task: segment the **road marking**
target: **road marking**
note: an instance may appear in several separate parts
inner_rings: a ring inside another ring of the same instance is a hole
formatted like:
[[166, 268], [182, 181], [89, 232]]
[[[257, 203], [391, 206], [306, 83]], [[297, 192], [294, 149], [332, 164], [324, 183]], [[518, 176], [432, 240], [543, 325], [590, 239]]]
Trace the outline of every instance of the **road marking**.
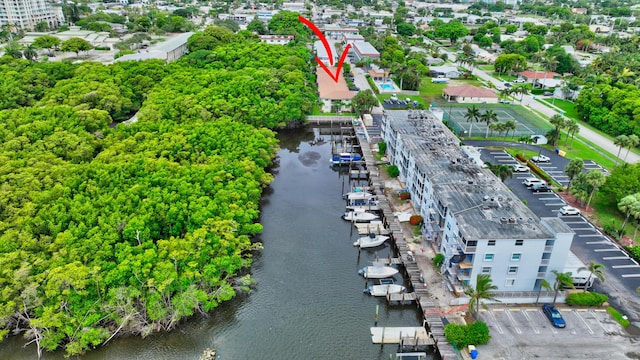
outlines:
[[590, 326], [587, 323], [576, 311], [574, 311], [576, 315], [577, 316], [579, 317], [588, 329], [590, 334], [593, 335], [594, 335], [594, 333]]
[[616, 269], [621, 268], [635, 268], [640, 267], [639, 265], [634, 264], [632, 265], [615, 265], [610, 267]]
[[537, 328], [533, 326], [533, 322], [531, 318], [527, 312], [528, 311], [537, 311], [537, 309], [527, 309], [527, 311], [523, 311], [522, 312], [527, 321], [530, 325], [535, 334], [540, 334], [540, 332]]
[[[493, 319], [494, 323], [494, 324], [496, 328], [500, 334], [504, 334], [504, 332], [500, 325], [499, 324], [496, 317], [495, 316], [493, 312], [493, 311], [489, 311], [491, 312], [488, 312]], [[494, 312], [496, 310], [498, 309], [494, 309]]]
[[623, 252], [620, 249], [616, 248], [611, 248], [609, 249], [595, 249], [592, 251], [597, 252], [613, 252], [611, 251]]
[[502, 312], [506, 309], [502, 308], [495, 308], [497, 309], [492, 309], [492, 311], [497, 312]]
[[[591, 228], [593, 228], [593, 226], [587, 222], [583, 221], [565, 221], [566, 224], [580, 224], [591, 225]], [[576, 219], [579, 217], [571, 216], [567, 216], [564, 218], [569, 219], [573, 218], [575, 217]], [[580, 218], [582, 219], [581, 216]]]
[[595, 232], [593, 228], [594, 227], [578, 228], [573, 228], [573, 227], [570, 229], [575, 230], [580, 230], [589, 231], [593, 231]]
[[[606, 330], [602, 323], [600, 321], [595, 314], [593, 310], [589, 312], [593, 318], [598, 324], [602, 329], [602, 330], [606, 332]], [[599, 311], [603, 311], [605, 310], [601, 310]]]
[[640, 277], [640, 274], [623, 274], [625, 275], [621, 275], [621, 277], [627, 278], [632, 277]]
[[517, 326], [517, 323], [511, 314], [510, 310], [504, 313], [506, 313], [508, 318], [510, 319], [513, 325], [515, 330], [518, 334], [522, 334], [522, 330]]
[[585, 242], [585, 244], [590, 245], [607, 244], [611, 243], [610, 242], [606, 240], [602, 240], [604, 241], [589, 241]]
[[581, 237], [600, 237], [603, 235], [599, 234], [585, 234], [581, 235], [579, 234], [576, 236]]
[[615, 256], [611, 257], [604, 257], [601, 259], [606, 260], [618, 260], [629, 259], [629, 257], [627, 256]]
[[545, 206], [562, 206], [566, 204], [563, 203], [544, 203]]

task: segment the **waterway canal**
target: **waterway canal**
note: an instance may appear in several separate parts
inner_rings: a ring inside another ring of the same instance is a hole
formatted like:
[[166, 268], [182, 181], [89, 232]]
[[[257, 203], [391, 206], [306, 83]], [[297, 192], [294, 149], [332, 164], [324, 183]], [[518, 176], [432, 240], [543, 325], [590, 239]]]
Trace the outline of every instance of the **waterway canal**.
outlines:
[[[348, 182], [330, 167], [331, 147], [329, 135], [320, 135], [318, 130], [310, 128], [280, 133], [281, 149], [278, 156], [278, 165], [274, 170], [275, 180], [263, 196], [261, 221], [265, 228], [260, 238], [265, 248], [255, 257], [252, 274], [258, 284], [251, 294], [240, 296], [214, 310], [210, 317], [198, 317], [187, 320], [171, 333], [153, 335], [144, 339], [136, 338], [118, 339], [82, 357], [89, 360], [108, 359], [172, 360], [179, 359], [197, 359], [205, 348], [217, 348], [218, 359], [389, 359], [396, 351], [396, 345], [372, 345], [368, 328], [373, 326], [376, 306], [380, 308], [378, 326], [421, 326], [420, 314], [415, 305], [388, 307], [384, 299], [371, 297], [362, 293], [366, 281], [356, 273], [359, 268], [370, 264], [375, 252], [359, 251], [351, 245], [358, 235], [354, 233], [350, 239], [350, 224], [339, 218], [345, 207], [341, 196], [343, 185], [348, 189]], [[0, 359], [26, 360], [36, 358], [35, 347], [22, 348], [23, 338], [10, 338], [0, 344]], [[63, 353], [45, 354], [44, 359], [63, 359]], [[378, 250], [379, 257], [388, 256], [388, 247]]]

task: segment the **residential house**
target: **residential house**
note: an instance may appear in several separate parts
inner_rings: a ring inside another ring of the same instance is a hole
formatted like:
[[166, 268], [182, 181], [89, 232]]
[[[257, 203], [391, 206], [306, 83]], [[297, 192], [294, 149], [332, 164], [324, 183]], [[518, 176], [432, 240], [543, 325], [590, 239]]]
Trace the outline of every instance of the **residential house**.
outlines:
[[278, 35], [260, 35], [259, 37], [261, 41], [266, 43], [269, 44], [285, 45], [294, 40], [294, 36]]
[[471, 161], [461, 149], [459, 139], [438, 119], [430, 111], [387, 111], [382, 118], [381, 134], [387, 146], [387, 154], [390, 162], [398, 167], [400, 174], [398, 178], [411, 195], [413, 206], [425, 220], [421, 230], [425, 239], [445, 257], [440, 270], [451, 289], [460, 294], [468, 287], [475, 287], [478, 274], [488, 274], [499, 292], [515, 294], [522, 291], [523, 302], [533, 302], [543, 280], [552, 284], [555, 278], [553, 271], [563, 271], [569, 255], [574, 233], [559, 217], [539, 218], [511, 192], [509, 188], [489, 170]]
[[462, 74], [463, 73], [456, 68], [458, 67], [452, 66], [431, 66], [429, 67], [432, 77], [444, 77], [448, 78], [453, 79], [459, 78]]
[[469, 103], [498, 103], [498, 96], [494, 91], [479, 87], [468, 85], [461, 86], [456, 86], [445, 88], [443, 91], [443, 96], [448, 102]]
[[[356, 92], [350, 90], [341, 72], [339, 75], [338, 82], [336, 82], [320, 67], [316, 68], [319, 98], [322, 103], [321, 111], [326, 112], [336, 112], [349, 111], [351, 108], [351, 99], [355, 96]], [[331, 72], [335, 73], [336, 69], [334, 67], [330, 67]]]
[[[331, 54], [329, 54], [324, 46], [323, 42], [319, 40], [314, 42], [314, 50], [316, 55], [319, 59], [327, 64], [332, 64], [336, 63], [339, 59], [340, 54], [338, 54], [334, 46], [333, 42], [328, 42], [329, 48]], [[330, 60], [331, 57], [334, 60]]]
[[359, 34], [359, 30], [356, 28], [343, 28], [338, 26], [332, 25], [326, 25], [323, 29], [323, 33], [328, 39], [329, 37], [336, 40], [340, 40], [345, 35], [355, 35]]
[[357, 41], [365, 41], [365, 40], [364, 36], [357, 34], [343, 34], [342, 39], [345, 43], [349, 43], [352, 44]]
[[556, 82], [547, 82], [547, 80], [551, 80], [555, 78], [559, 78], [560, 74], [553, 72], [545, 72], [537, 71], [539, 72], [531, 71], [518, 72], [518, 76], [526, 81], [526, 83], [532, 84], [535, 87], [543, 87], [548, 88], [547, 84], [556, 84]]

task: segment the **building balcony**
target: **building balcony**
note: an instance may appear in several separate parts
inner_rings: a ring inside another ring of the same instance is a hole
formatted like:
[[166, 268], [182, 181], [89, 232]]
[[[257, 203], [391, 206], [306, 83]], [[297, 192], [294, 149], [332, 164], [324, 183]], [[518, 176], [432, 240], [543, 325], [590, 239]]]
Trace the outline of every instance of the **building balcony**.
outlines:
[[545, 246], [544, 251], [545, 252], [552, 252], [553, 250], [553, 246]]
[[470, 276], [470, 271], [467, 271], [461, 270], [457, 272], [457, 279], [460, 281], [466, 282], [470, 281], [471, 277]]
[[549, 259], [542, 259], [540, 264], [543, 265], [548, 265], [549, 263]]
[[537, 279], [543, 279], [545, 278], [545, 274], [547, 273], [543, 272], [538, 272], [537, 275]]

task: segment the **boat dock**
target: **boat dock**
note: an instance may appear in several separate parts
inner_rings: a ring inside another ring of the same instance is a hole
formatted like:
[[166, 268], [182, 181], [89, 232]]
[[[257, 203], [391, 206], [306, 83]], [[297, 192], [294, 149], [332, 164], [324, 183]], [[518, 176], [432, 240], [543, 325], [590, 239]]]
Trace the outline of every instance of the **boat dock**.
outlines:
[[371, 327], [370, 331], [373, 344], [398, 344], [402, 346], [409, 346], [413, 347], [435, 345], [435, 341], [429, 335], [424, 327]]
[[[359, 175], [364, 171], [367, 175], [370, 189], [378, 198], [378, 206], [380, 210], [382, 223], [373, 225], [369, 224], [357, 224], [358, 232], [387, 234], [391, 236], [390, 242], [397, 252], [398, 258], [378, 259], [389, 264], [398, 264], [413, 287], [413, 292], [405, 294], [397, 294], [387, 295], [388, 303], [416, 302], [423, 314], [424, 327], [411, 328], [371, 328], [372, 342], [378, 344], [392, 343], [408, 345], [414, 344], [434, 346], [442, 359], [456, 358], [457, 354], [452, 345], [448, 343], [444, 335], [444, 325], [440, 311], [426, 286], [424, 276], [407, 243], [407, 238], [413, 239], [413, 234], [405, 234], [400, 223], [384, 193], [385, 185], [377, 167], [380, 163], [375, 160], [371, 145], [366, 139], [367, 135], [361, 135], [362, 131], [354, 126], [364, 162], [364, 169], [357, 170]], [[412, 343], [410, 339], [415, 339]]]

